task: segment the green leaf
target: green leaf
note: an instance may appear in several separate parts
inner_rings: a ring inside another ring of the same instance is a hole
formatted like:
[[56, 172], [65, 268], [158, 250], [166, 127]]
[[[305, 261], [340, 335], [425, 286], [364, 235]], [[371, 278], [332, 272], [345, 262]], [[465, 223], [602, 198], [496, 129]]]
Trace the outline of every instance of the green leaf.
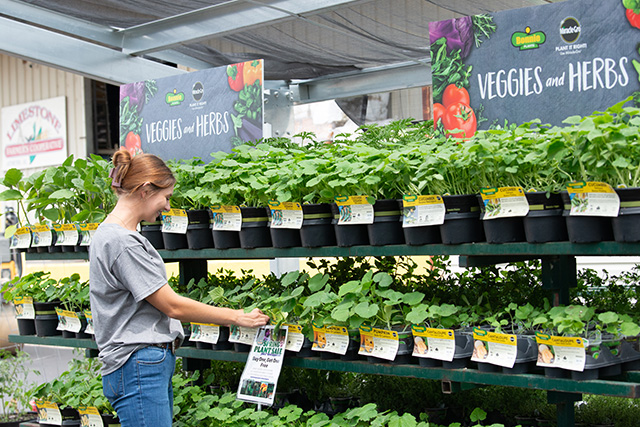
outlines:
[[14, 168], [12, 168], [6, 171], [3, 181], [3, 185], [7, 186], [8, 187], [13, 187], [17, 185], [19, 183], [23, 176], [23, 174], [21, 170]]
[[17, 190], [9, 189], [0, 193], [0, 201], [4, 201], [21, 200], [23, 199], [23, 196], [21, 192]]
[[470, 418], [472, 422], [477, 422], [485, 420], [487, 416], [486, 412], [480, 408], [475, 408], [470, 415]]
[[377, 282], [380, 287], [386, 287], [390, 286], [393, 282], [393, 280], [391, 276], [387, 273], [383, 272], [378, 272], [373, 278], [374, 282]]
[[316, 274], [309, 279], [308, 286], [309, 289], [313, 294], [321, 289], [328, 283], [329, 277], [328, 275], [318, 274]]
[[338, 294], [341, 297], [348, 294], [358, 294], [362, 291], [362, 287], [363, 287], [361, 282], [356, 280], [354, 280], [346, 283], [340, 287]]
[[368, 319], [374, 316], [378, 313], [379, 309], [378, 304], [370, 304], [366, 302], [361, 302], [354, 308], [354, 312], [361, 317]]
[[420, 303], [424, 298], [425, 296], [423, 293], [419, 292], [413, 292], [411, 293], [406, 294], [402, 297], [402, 301], [406, 304], [413, 306]]
[[7, 227], [6, 226], [4, 233], [4, 238], [7, 239], [14, 235], [17, 230], [18, 226], [16, 225], [12, 225]]
[[61, 189], [51, 193], [49, 197], [54, 200], [69, 199], [75, 198], [75, 194], [71, 191], [67, 189]]
[[291, 284], [295, 282], [298, 278], [300, 274], [298, 271], [289, 271], [281, 280], [281, 284], [283, 287], [287, 287]]

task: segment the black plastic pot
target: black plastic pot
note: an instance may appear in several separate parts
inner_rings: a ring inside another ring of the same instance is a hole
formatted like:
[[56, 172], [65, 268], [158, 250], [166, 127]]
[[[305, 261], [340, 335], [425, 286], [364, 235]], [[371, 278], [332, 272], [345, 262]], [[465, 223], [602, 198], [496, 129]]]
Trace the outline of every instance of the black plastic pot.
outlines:
[[[498, 218], [486, 220], [482, 220], [483, 227], [486, 241], [489, 243], [497, 243], [522, 242], [526, 240], [523, 222], [523, 217], [508, 217], [504, 218]], [[477, 197], [481, 212], [481, 218], [484, 214], [484, 203], [481, 196], [479, 194]]]
[[374, 356], [367, 356], [367, 360], [372, 363], [408, 364], [413, 362], [412, 354], [414, 345], [414, 338], [409, 327], [407, 331], [403, 326], [399, 327], [393, 327], [392, 329], [398, 332], [399, 336], [399, 344], [395, 359], [391, 361]]
[[347, 247], [365, 245], [369, 245], [369, 238], [367, 224], [342, 225], [338, 225], [339, 215], [339, 210], [337, 204], [331, 204], [331, 209], [334, 216], [332, 222], [337, 244], [340, 247]]
[[[440, 225], [432, 225], [430, 226], [408, 227], [402, 228], [405, 242], [406, 244], [414, 246], [416, 245], [435, 244], [441, 243], [440, 229]], [[398, 202], [401, 213], [404, 210], [402, 198]]]
[[141, 233], [152, 245], [156, 249], [164, 249], [164, 243], [162, 231], [162, 224], [160, 220], [153, 222], [141, 222]]
[[454, 195], [450, 196], [443, 196], [443, 200], [445, 205], [446, 210], [444, 223], [440, 227], [440, 232], [442, 243], [447, 244], [456, 244], [477, 242], [481, 242], [485, 241], [484, 229], [480, 217], [480, 207], [476, 195]]
[[212, 344], [212, 349], [217, 350], [227, 350], [233, 348], [232, 343], [229, 342], [230, 330], [228, 326], [220, 326], [219, 336], [217, 344]]
[[51, 230], [52, 236], [51, 246], [47, 247], [45, 252], [54, 253], [58, 253], [62, 252], [62, 246], [56, 246], [57, 238], [57, 233], [53, 229]]
[[240, 248], [240, 239], [238, 231], [216, 230], [212, 230], [212, 235], [214, 243], [214, 248], [218, 249]]
[[35, 323], [36, 335], [40, 337], [61, 335], [61, 331], [57, 330], [58, 322], [58, 317], [56, 313], [55, 308], [59, 306], [61, 302], [45, 302], [47, 303], [34, 302], [35, 316]]
[[333, 215], [331, 209], [331, 204], [302, 204], [303, 216], [303, 223], [300, 232], [301, 245], [304, 247], [336, 246], [336, 238], [334, 228], [332, 224], [332, 219]]
[[191, 332], [190, 323], [182, 323], [184, 338], [183, 343], [182, 341], [181, 347], [194, 347], [196, 346], [196, 342], [190, 340]]
[[242, 221], [241, 229], [239, 233], [240, 245], [242, 248], [249, 249], [261, 247], [271, 247], [272, 245], [271, 237], [268, 226], [268, 216], [267, 209], [263, 207], [241, 207]]
[[214, 243], [213, 236], [211, 230], [211, 220], [210, 211], [205, 209], [200, 210], [187, 210], [188, 222], [186, 237], [189, 249], [196, 249], [214, 248]]
[[87, 325], [87, 321], [85, 316], [79, 316], [79, 318], [81, 323], [81, 327], [80, 331], [74, 334], [76, 339], [87, 339], [91, 338], [92, 335], [85, 332]]
[[373, 206], [374, 212], [374, 223], [367, 225], [368, 236], [370, 245], [377, 246], [401, 244], [405, 244], [404, 236], [401, 219], [401, 211], [398, 207], [398, 201], [395, 199], [384, 199], [375, 201]]
[[524, 229], [527, 243], [541, 243], [557, 241], [564, 241], [568, 240], [568, 236], [565, 218], [562, 216], [563, 208], [562, 198], [559, 193], [533, 192], [525, 193], [529, 206], [529, 213], [523, 218]]
[[69, 245], [65, 245], [61, 246], [63, 254], [64, 253], [77, 252], [82, 239], [82, 237], [79, 232], [76, 240], [73, 244]]
[[34, 335], [36, 334], [35, 327], [35, 320], [33, 319], [17, 319], [19, 334], [20, 335]]
[[640, 188], [625, 188], [623, 189], [615, 189], [620, 199], [620, 210], [618, 216], [612, 219], [612, 226], [615, 240], [619, 242], [640, 242]]
[[563, 215], [565, 219], [566, 223], [569, 241], [573, 243], [593, 243], [603, 241], [608, 241], [613, 240], [613, 231], [611, 223], [611, 218], [607, 217], [591, 216], [570, 216], [571, 202], [568, 192], [564, 191], [561, 194], [564, 206]]
[[301, 242], [300, 229], [282, 228], [272, 228], [272, 217], [271, 208], [266, 208], [269, 220], [268, 225], [272, 243], [272, 246], [276, 248], [280, 248], [301, 247]]
[[111, 414], [101, 414], [101, 417], [103, 424], [104, 427], [113, 426], [120, 426], [121, 423], [117, 417]]

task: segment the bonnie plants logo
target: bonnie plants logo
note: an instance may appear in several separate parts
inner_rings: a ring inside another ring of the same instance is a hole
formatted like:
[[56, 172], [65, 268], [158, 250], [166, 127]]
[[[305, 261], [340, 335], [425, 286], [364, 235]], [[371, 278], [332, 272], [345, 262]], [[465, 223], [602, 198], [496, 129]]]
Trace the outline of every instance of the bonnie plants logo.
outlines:
[[581, 29], [580, 24], [576, 18], [570, 17], [566, 17], [562, 22], [559, 30], [561, 38], [567, 43], [571, 44], [577, 41], [580, 35]]
[[523, 32], [513, 32], [511, 40], [512, 45], [520, 50], [528, 50], [537, 48], [546, 41], [546, 37], [545, 32], [539, 31], [532, 33], [531, 29], [528, 25]]
[[174, 89], [173, 92], [167, 93], [165, 96], [165, 101], [168, 105], [172, 106], [176, 106], [181, 104], [184, 100], [185, 96], [183, 92], [178, 93], [176, 89]]
[[193, 85], [192, 90], [192, 96], [195, 101], [199, 101], [202, 99], [204, 92], [203, 84], [201, 82], [197, 82]]

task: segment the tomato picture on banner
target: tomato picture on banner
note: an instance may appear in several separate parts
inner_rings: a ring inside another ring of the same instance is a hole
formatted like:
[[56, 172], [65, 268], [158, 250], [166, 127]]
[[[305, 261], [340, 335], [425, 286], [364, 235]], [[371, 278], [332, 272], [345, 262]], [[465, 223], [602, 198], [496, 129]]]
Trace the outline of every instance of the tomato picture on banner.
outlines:
[[561, 2], [429, 23], [434, 127], [440, 134], [463, 139], [472, 138], [477, 130], [502, 128], [537, 120], [543, 124], [561, 125], [567, 117], [591, 114], [630, 98], [635, 107], [640, 105], [640, 0], [568, 0]]
[[120, 146], [125, 148], [134, 156], [141, 153], [153, 153], [164, 159], [189, 159], [197, 156], [207, 163], [212, 159], [211, 154], [219, 151], [230, 152], [235, 146], [261, 139], [263, 134], [263, 60], [253, 60], [246, 62], [158, 79], [127, 84], [120, 86]]

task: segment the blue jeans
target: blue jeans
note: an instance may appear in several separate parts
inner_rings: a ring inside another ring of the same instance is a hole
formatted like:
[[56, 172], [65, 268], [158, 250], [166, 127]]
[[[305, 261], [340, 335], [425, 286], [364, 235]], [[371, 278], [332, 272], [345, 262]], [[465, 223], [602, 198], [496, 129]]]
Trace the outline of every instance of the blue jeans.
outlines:
[[140, 349], [132, 354], [127, 362], [117, 370], [103, 377], [103, 393], [116, 411], [122, 427], [171, 427], [173, 415], [173, 401], [172, 378], [175, 367], [175, 355], [169, 350], [153, 346]]

